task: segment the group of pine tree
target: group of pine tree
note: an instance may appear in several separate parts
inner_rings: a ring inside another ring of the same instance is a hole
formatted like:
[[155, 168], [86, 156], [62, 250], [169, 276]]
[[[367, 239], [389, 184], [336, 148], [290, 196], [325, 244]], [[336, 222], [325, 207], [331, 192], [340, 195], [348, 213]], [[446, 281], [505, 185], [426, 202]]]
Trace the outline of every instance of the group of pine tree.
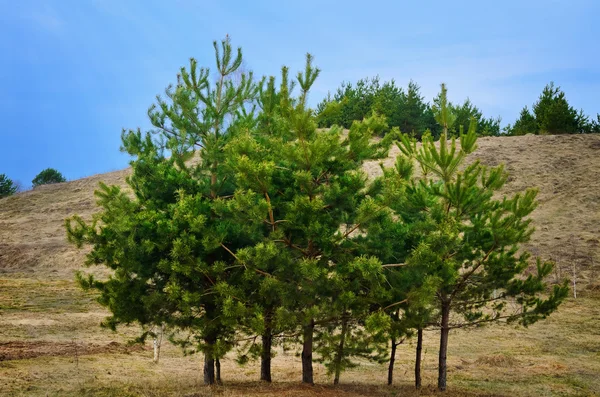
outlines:
[[[91, 246], [86, 265], [105, 265], [113, 271], [107, 280], [79, 273], [78, 279], [82, 287], [99, 291], [99, 302], [113, 313], [103, 324], [114, 329], [120, 324], [142, 324], [141, 339], [154, 335], [158, 326], [169, 330], [170, 339], [188, 352], [203, 352], [205, 384], [221, 383], [221, 359], [230, 352], [241, 364], [260, 359], [260, 380], [271, 381], [271, 361], [278, 345], [297, 350], [302, 364], [301, 382], [313, 384], [313, 362], [322, 362], [338, 384], [342, 371], [357, 364], [357, 358], [389, 363], [389, 384], [392, 380], [396, 346], [408, 337], [416, 337], [415, 386], [421, 386], [420, 362], [424, 329], [440, 332], [438, 389], [446, 390], [446, 359], [450, 329], [507, 321], [526, 326], [551, 314], [568, 294], [566, 284], [550, 286], [544, 282], [553, 264], [534, 258], [519, 248], [533, 234], [528, 216], [536, 206], [535, 188], [506, 198], [497, 194], [508, 178], [503, 166], [491, 167], [465, 160], [476, 148], [477, 121], [472, 118], [457, 138], [448, 138], [459, 120], [456, 110], [448, 103], [445, 86], [430, 111], [439, 132], [439, 141], [429, 129], [420, 136], [422, 143], [394, 128], [381, 139], [373, 139], [388, 129], [387, 118], [377, 113], [351, 123], [347, 132], [340, 125], [318, 130], [318, 117], [307, 105], [309, 92], [320, 72], [307, 54], [305, 69], [293, 77], [285, 66], [279, 77], [257, 79], [250, 73], [241, 73], [242, 49], [233, 50], [228, 38], [214, 45], [217, 69], [202, 68], [194, 58], [149, 110], [152, 131], [129, 130], [122, 133], [122, 149], [133, 157], [127, 189], [102, 184], [96, 194], [101, 211], [88, 221], [76, 216], [66, 220], [67, 235], [73, 244]], [[393, 168], [383, 168], [383, 175], [371, 181], [362, 169], [365, 161], [384, 158], [393, 143], [402, 151]]]
[[[317, 105], [317, 122], [319, 127], [327, 128], [337, 124], [349, 129], [355, 120], [361, 120], [375, 112], [386, 117], [388, 128], [381, 133], [387, 133], [392, 127], [397, 127], [402, 131], [420, 140], [423, 133], [428, 129], [436, 140], [442, 132], [442, 128], [435, 119], [434, 108], [440, 100], [439, 96], [433, 99], [433, 104], [426, 102], [417, 83], [410, 81], [406, 90], [396, 85], [394, 80], [382, 83], [379, 77], [360, 79], [354, 86], [350, 83], [342, 83], [333, 96], [330, 94]], [[577, 111], [567, 100], [564, 92], [551, 82], [543, 90], [538, 99], [533, 105], [531, 110], [525, 105], [514, 124], [509, 124], [501, 129], [501, 118], [484, 118], [482, 111], [467, 98], [462, 104], [448, 103], [448, 107], [456, 117], [456, 121], [448, 131], [453, 135], [458, 136], [460, 126], [467, 128], [471, 119], [475, 119], [478, 136], [488, 136], [538, 134], [559, 134], [600, 133], [600, 113], [594, 118], [587, 117], [582, 110]]]

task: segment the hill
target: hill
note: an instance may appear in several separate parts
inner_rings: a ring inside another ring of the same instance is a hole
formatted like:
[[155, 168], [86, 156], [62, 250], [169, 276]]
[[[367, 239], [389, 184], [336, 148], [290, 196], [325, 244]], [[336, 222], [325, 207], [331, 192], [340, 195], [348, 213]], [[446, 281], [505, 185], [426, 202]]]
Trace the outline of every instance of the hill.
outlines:
[[[74, 213], [89, 218], [96, 210], [93, 193], [100, 181], [125, 186], [128, 169], [59, 184], [44, 186], [0, 200], [0, 390], [18, 395], [123, 395], [179, 395], [198, 391], [201, 380], [199, 356], [183, 357], [176, 347], [166, 346], [161, 364], [152, 366], [149, 352], [124, 345], [134, 330], [124, 329], [114, 334], [97, 326], [106, 313], [90, 295], [79, 290], [73, 280], [73, 272], [80, 267], [85, 255], [66, 242], [63, 220]], [[505, 164], [510, 177], [503, 193], [514, 193], [529, 187], [539, 187], [539, 205], [531, 217], [536, 230], [527, 248], [535, 254], [557, 261], [554, 281], [567, 277], [575, 281], [578, 297], [569, 299], [551, 318], [525, 330], [507, 326], [500, 333], [491, 328], [458, 331], [451, 338], [449, 383], [454, 395], [600, 395], [600, 278], [600, 135], [532, 136], [520, 137], [479, 138], [477, 151], [470, 155], [489, 165]], [[335, 389], [330, 388], [306, 389], [296, 385], [299, 363], [293, 354], [282, 352], [274, 361], [274, 379], [286, 382], [268, 386], [255, 385], [247, 390], [247, 383], [258, 378], [255, 365], [239, 368], [229, 359], [223, 363], [223, 377], [230, 387], [214, 393], [264, 395], [304, 395], [317, 392], [321, 395], [389, 395], [390, 389], [382, 387], [386, 375], [383, 367], [366, 363], [342, 376], [342, 380], [360, 382]], [[408, 342], [399, 351], [398, 387], [395, 392], [412, 393], [410, 386], [413, 349]], [[427, 347], [424, 364], [424, 383], [434, 384], [436, 353], [433, 341], [437, 336], [433, 331], [426, 336]], [[365, 168], [370, 175], [381, 173], [378, 162], [370, 162]], [[329, 382], [323, 368], [317, 368], [316, 380], [321, 383]], [[399, 150], [394, 148], [384, 163], [391, 166]]]

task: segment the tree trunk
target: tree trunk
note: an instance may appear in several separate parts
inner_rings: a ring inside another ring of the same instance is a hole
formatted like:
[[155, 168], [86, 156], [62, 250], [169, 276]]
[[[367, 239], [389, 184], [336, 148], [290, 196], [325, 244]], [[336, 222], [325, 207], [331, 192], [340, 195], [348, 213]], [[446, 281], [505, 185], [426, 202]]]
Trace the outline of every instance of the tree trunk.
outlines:
[[423, 333], [423, 329], [418, 327], [417, 334], [417, 345], [416, 349], [415, 372], [415, 386], [417, 390], [421, 388], [421, 361], [422, 353]]
[[442, 305], [442, 318], [440, 338], [439, 363], [438, 364], [438, 389], [441, 391], [445, 391], [447, 386], [447, 353], [449, 330], [449, 322], [450, 306], [449, 302], [443, 302]]
[[162, 339], [165, 327], [163, 323], [160, 328], [158, 330], [153, 340], [153, 348], [154, 352], [153, 361], [156, 364], [158, 364], [160, 356], [160, 352], [162, 341]]
[[218, 359], [215, 359], [216, 377], [216, 382], [218, 385], [222, 385], [221, 374], [221, 370], [220, 359], [216, 358]]
[[160, 346], [158, 338], [155, 337], [153, 340], [153, 347], [154, 353], [153, 357], [153, 361], [156, 365], [158, 363], [160, 354]]
[[334, 361], [335, 370], [334, 385], [338, 385], [340, 377], [341, 371], [342, 361], [344, 354], [344, 347], [347, 330], [348, 320], [344, 314], [342, 321], [342, 326], [340, 340]]
[[214, 385], [216, 381], [215, 376], [215, 372], [214, 347], [214, 342], [215, 344], [214, 338], [206, 338], [205, 341], [207, 347], [204, 354], [204, 385]]
[[262, 337], [261, 367], [261, 374], [260, 381], [270, 382], [272, 381], [271, 376], [271, 356], [273, 332], [272, 328], [271, 313], [266, 312], [264, 318], [264, 331]]
[[313, 352], [313, 341], [314, 323], [314, 319], [311, 319], [308, 325], [304, 325], [303, 336], [302, 365], [302, 383], [305, 383], [313, 385], [314, 384], [313, 373], [312, 356]]
[[391, 339], [391, 351], [388, 369], [388, 385], [392, 385], [393, 381], [393, 376], [394, 366], [396, 353], [397, 343], [396, 345], [396, 340], [393, 336]]
[[204, 368], [204, 384], [207, 385], [211, 385], [215, 384], [215, 361], [213, 357], [212, 359], [212, 353], [206, 352], [205, 351]]

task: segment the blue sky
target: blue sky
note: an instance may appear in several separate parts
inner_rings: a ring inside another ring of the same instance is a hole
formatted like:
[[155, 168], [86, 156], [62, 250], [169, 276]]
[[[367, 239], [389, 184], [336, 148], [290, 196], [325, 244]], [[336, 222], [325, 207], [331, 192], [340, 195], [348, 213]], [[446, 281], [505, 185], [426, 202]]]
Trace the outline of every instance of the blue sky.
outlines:
[[600, 111], [600, 55], [598, 51], [600, 2], [596, 0], [412, 1], [285, 1], [113, 0], [0, 0], [0, 172], [28, 186], [37, 173], [46, 167], [58, 168], [69, 180], [126, 167], [129, 159], [119, 151], [121, 128], [148, 128], [146, 109], [168, 84], [174, 82], [179, 67], [187, 64], [189, 57], [196, 57], [202, 65], [213, 66], [212, 42], [230, 34], [234, 45], [243, 47], [247, 67], [259, 75], [277, 74], [284, 63], [294, 70], [301, 68], [306, 51], [313, 54], [322, 73], [311, 95], [313, 105], [341, 83], [378, 74], [385, 80], [393, 78], [404, 87], [411, 78], [420, 84], [428, 101], [437, 93], [441, 81], [447, 83], [451, 100], [461, 101], [468, 97], [488, 116], [502, 116], [503, 125], [514, 121], [523, 106], [533, 104], [545, 84], [552, 80], [562, 87], [572, 105], [592, 115]]

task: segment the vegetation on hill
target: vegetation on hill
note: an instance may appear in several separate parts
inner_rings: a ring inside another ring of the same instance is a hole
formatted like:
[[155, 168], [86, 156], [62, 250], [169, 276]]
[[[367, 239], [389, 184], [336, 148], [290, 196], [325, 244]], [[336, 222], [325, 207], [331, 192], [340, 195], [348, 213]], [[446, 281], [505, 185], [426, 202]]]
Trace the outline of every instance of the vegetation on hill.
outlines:
[[66, 182], [66, 179], [60, 172], [55, 169], [51, 168], [47, 168], [39, 173], [32, 181], [32, 185], [34, 188], [43, 185]]
[[[190, 350], [204, 352], [204, 383], [213, 384], [221, 382], [220, 360], [242, 340], [262, 342], [242, 345], [239, 360], [261, 356], [261, 380], [270, 382], [273, 345], [277, 338], [296, 340], [302, 344], [302, 382], [313, 384], [314, 350], [338, 383], [343, 370], [352, 366], [354, 356], [380, 361], [386, 355], [389, 341], [432, 326], [440, 331], [438, 389], [446, 390], [446, 357], [449, 329], [503, 320], [530, 324], [554, 312], [569, 290], [562, 284], [549, 291], [544, 279], [552, 270], [552, 263], [539, 260], [531, 272], [528, 253], [520, 252], [532, 233], [527, 218], [536, 206], [534, 190], [498, 199], [493, 195], [507, 180], [503, 168], [462, 163], [475, 148], [478, 113], [470, 103], [458, 108], [448, 102], [444, 85], [429, 111], [439, 133], [439, 143], [434, 143], [431, 130], [422, 134], [423, 147], [386, 123], [386, 97], [372, 97], [381, 112], [351, 123], [348, 133], [338, 127], [318, 131], [317, 118], [306, 105], [310, 89], [319, 74], [308, 54], [305, 69], [292, 81], [284, 67], [278, 89], [274, 77], [254, 82], [252, 74], [236, 74], [242, 63], [241, 49], [234, 53], [228, 38], [215, 47], [218, 82], [211, 84], [209, 71], [192, 59], [189, 68], [182, 68], [177, 81], [148, 113], [155, 128], [152, 132], [128, 131], [122, 134], [123, 147], [132, 157], [132, 173], [127, 182], [132, 194], [104, 183], [96, 194], [101, 211], [89, 222], [78, 216], [66, 220], [67, 238], [78, 246], [89, 245], [87, 265], [102, 265], [114, 271], [106, 280], [79, 274], [80, 285], [100, 292], [99, 302], [112, 312], [105, 324], [112, 328], [133, 322], [143, 325], [142, 339], [151, 334], [147, 328], [167, 326], [173, 341]], [[385, 157], [394, 139], [403, 153], [382, 178], [370, 182], [363, 170], [366, 161]], [[410, 97], [416, 108], [424, 109], [416, 85]], [[422, 177], [413, 178], [414, 159], [421, 168]], [[388, 86], [389, 96], [403, 98], [402, 93]], [[449, 137], [453, 132], [460, 137], [460, 150]], [[470, 120], [468, 133], [458, 123]], [[459, 316], [463, 322], [450, 322], [451, 315]], [[372, 139], [389, 129], [382, 140]], [[199, 161], [190, 162], [196, 152]]]
[[[546, 294], [545, 278], [552, 272], [553, 264], [538, 259], [535, 271], [530, 271], [529, 256], [526, 252], [517, 255], [518, 248], [529, 240], [532, 231], [526, 218], [536, 207], [534, 188], [500, 200], [493, 198], [495, 192], [502, 188], [507, 178], [503, 165], [491, 168], [483, 166], [478, 162], [466, 165], [463, 160], [476, 148], [476, 121], [472, 120], [467, 134], [461, 134], [458, 148], [454, 138], [449, 143], [446, 137], [456, 118], [447, 107], [446, 90], [443, 84], [438, 104], [434, 109], [436, 118], [443, 130], [439, 142], [435, 144], [430, 134], [423, 135], [422, 146], [417, 147], [416, 140], [402, 134], [398, 147], [402, 152], [393, 168], [385, 169], [382, 179], [375, 181], [374, 194], [380, 188], [380, 198], [393, 212], [394, 217], [384, 221], [365, 237], [368, 248], [379, 255], [385, 267], [389, 266], [388, 276], [403, 312], [391, 311], [390, 316], [404, 332], [417, 327], [417, 332], [428, 326], [440, 327], [440, 336], [438, 389], [446, 390], [446, 354], [450, 329], [470, 326], [502, 320], [527, 325], [545, 317], [556, 309], [566, 296], [568, 289], [566, 284], [556, 285], [550, 295], [542, 299], [540, 294]], [[422, 173], [417, 179], [413, 175], [415, 161]], [[417, 388], [420, 370], [418, 357], [415, 370]], [[403, 260], [403, 265], [389, 265], [394, 260]], [[403, 229], [407, 237], [399, 233]]]
[[0, 174], [0, 198], [6, 197], [11, 195], [17, 192], [17, 187], [13, 181], [4, 174]]
[[[320, 127], [330, 127], [337, 124], [349, 129], [353, 121], [362, 119], [374, 112], [385, 116], [390, 128], [397, 127], [404, 133], [411, 135], [420, 140], [423, 133], [428, 129], [436, 140], [441, 135], [441, 128], [434, 118], [434, 109], [440, 98], [441, 93], [430, 103], [426, 102], [417, 83], [410, 81], [406, 90], [397, 86], [394, 80], [383, 82], [377, 77], [370, 79], [361, 79], [355, 85], [343, 82], [332, 97], [331, 93], [317, 105], [317, 121]], [[544, 89], [539, 99], [533, 106], [533, 114], [527, 107], [523, 108], [517, 121], [501, 130], [500, 118], [484, 117], [482, 111], [467, 98], [462, 104], [448, 103], [448, 110], [455, 116], [455, 121], [449, 129], [451, 135], [458, 136], [461, 128], [468, 129], [471, 119], [475, 120], [478, 135], [483, 136], [539, 134], [567, 134], [600, 132], [600, 114], [597, 115], [597, 120], [591, 119], [581, 111], [577, 111], [569, 104], [563, 91], [551, 82]]]
[[[333, 96], [329, 95], [317, 105], [317, 122], [320, 127], [330, 127], [334, 125], [339, 125], [349, 129], [354, 120], [361, 120], [371, 115], [372, 111], [386, 117], [389, 128], [382, 132], [387, 133], [392, 127], [398, 127], [401, 132], [411, 135], [419, 139], [425, 131], [429, 130], [434, 137], [439, 138], [442, 129], [435, 119], [434, 108], [439, 100], [439, 96], [435, 98], [432, 104], [426, 102], [420, 91], [420, 86], [411, 80], [406, 89], [397, 86], [394, 80], [381, 83], [379, 77], [369, 79], [361, 79], [354, 86], [350, 83], [342, 83]], [[471, 117], [477, 121], [477, 129], [480, 135], [498, 135], [500, 131], [500, 119], [484, 118], [482, 112], [467, 98], [462, 104], [448, 104], [449, 110], [456, 115], [456, 123], [449, 131], [454, 134], [458, 134], [462, 125], [465, 129], [470, 123]]]
[[564, 134], [587, 133], [595, 133], [600, 132], [600, 114], [597, 116], [598, 120], [590, 120], [583, 112], [583, 110], [578, 111], [569, 104], [563, 91], [552, 82], [545, 86], [538, 100], [532, 107], [533, 112], [530, 112], [528, 108], [524, 107], [521, 112], [519, 117], [513, 126], [509, 125], [506, 129], [509, 134], [514, 135], [524, 135], [528, 133], [537, 134]]

